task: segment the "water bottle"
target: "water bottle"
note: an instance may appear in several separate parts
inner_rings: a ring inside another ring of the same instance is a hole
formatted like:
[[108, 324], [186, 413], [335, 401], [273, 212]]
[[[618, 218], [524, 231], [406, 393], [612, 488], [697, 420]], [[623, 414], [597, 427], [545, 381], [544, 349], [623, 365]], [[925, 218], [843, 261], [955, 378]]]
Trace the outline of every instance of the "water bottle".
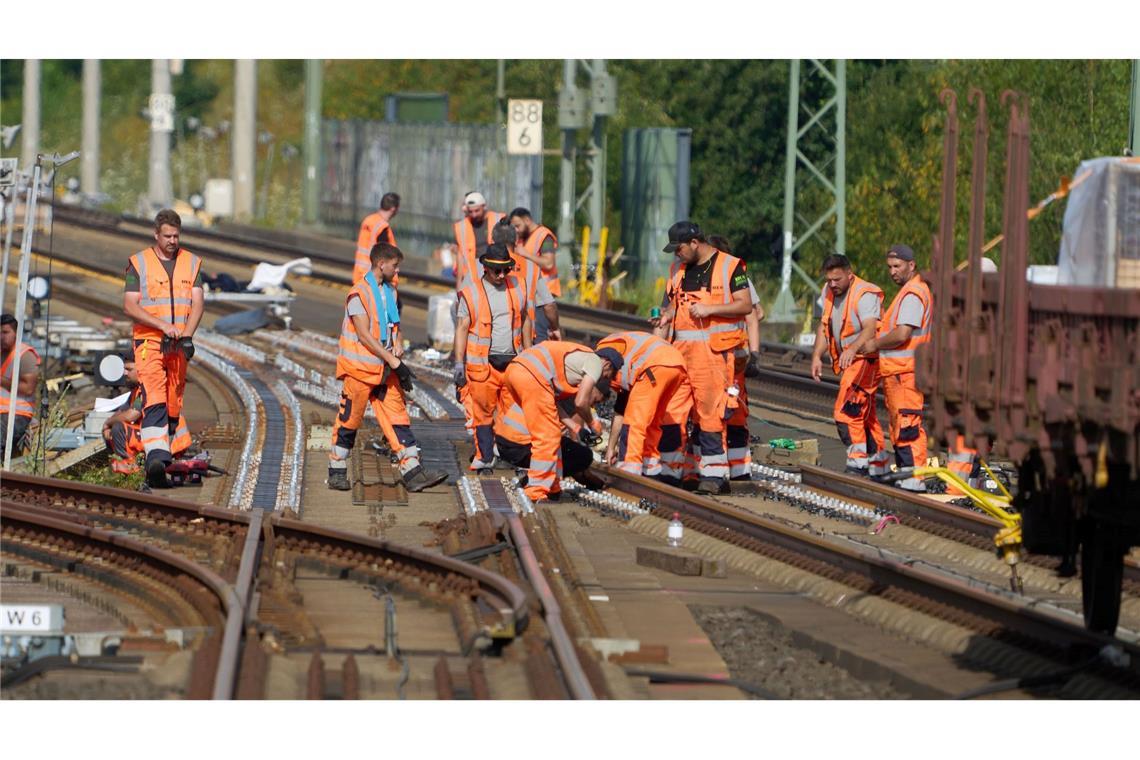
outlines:
[[677, 548], [681, 546], [683, 531], [683, 523], [681, 522], [679, 513], [675, 512], [673, 515], [667, 531], [667, 542], [669, 547]]

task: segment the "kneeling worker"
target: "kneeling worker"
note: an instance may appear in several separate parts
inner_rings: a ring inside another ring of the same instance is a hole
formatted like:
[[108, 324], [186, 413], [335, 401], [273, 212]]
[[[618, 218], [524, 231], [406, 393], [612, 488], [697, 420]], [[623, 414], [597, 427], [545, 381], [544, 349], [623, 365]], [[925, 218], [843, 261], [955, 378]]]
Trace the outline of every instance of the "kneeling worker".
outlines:
[[597, 343], [597, 353], [617, 368], [612, 384], [618, 390], [606, 461], [627, 472], [656, 478], [679, 487], [683, 473], [686, 424], [692, 409], [692, 390], [686, 373], [684, 356], [674, 347], [662, 339], [646, 332], [633, 331], [611, 334]]
[[347, 297], [336, 369], [337, 378], [343, 381], [340, 412], [335, 421], [329, 467], [328, 487], [335, 490], [350, 490], [351, 486], [347, 476], [347, 459], [355, 443], [356, 435], [364, 417], [365, 405], [370, 403], [392, 451], [398, 455], [402, 481], [409, 491], [417, 492], [446, 480], [446, 473], [426, 471], [421, 466], [418, 447], [410, 426], [403, 392], [412, 390], [412, 372], [401, 360], [403, 349], [399, 334], [399, 315], [391, 282], [398, 272], [403, 254], [397, 247], [378, 242], [369, 254], [373, 269], [351, 289]]
[[[141, 440], [141, 422], [143, 415], [142, 389], [139, 381], [136, 364], [132, 358], [124, 360], [124, 376], [131, 389], [129, 397], [103, 424], [102, 435], [110, 455], [109, 460], [112, 471], [120, 474], [129, 475], [138, 471], [137, 455], [145, 452]], [[188, 449], [192, 441], [185, 415], [180, 413], [170, 445], [172, 455], [176, 457]]]
[[560, 450], [562, 431], [557, 399], [574, 397], [575, 411], [584, 422], [584, 435], [593, 436], [589, 428], [593, 419], [591, 409], [594, 388], [604, 381], [608, 383], [616, 370], [611, 363], [585, 346], [566, 341], [546, 341], [523, 352], [509, 364], [505, 374], [510, 397], [507, 402], [517, 404], [523, 411], [532, 441], [532, 455], [528, 472], [527, 496], [536, 502], [545, 499], [556, 500], [561, 493], [562, 461]]

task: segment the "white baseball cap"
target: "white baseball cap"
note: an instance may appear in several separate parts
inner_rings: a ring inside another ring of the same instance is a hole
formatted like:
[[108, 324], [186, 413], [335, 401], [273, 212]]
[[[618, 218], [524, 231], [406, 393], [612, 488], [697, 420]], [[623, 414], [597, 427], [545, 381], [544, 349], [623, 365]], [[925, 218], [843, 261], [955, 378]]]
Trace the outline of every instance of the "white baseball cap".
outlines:
[[469, 207], [486, 206], [486, 198], [479, 192], [475, 191], [467, 194], [464, 199], [464, 205]]

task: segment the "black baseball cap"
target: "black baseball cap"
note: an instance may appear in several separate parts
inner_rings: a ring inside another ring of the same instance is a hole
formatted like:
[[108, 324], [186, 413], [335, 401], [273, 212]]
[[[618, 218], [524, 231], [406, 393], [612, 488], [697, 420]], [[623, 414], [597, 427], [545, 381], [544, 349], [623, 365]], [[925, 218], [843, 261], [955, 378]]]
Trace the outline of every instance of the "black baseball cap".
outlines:
[[887, 258], [893, 257], [905, 261], [915, 261], [915, 255], [912, 249], [908, 246], [904, 244], [894, 244], [888, 249]]
[[680, 221], [673, 224], [668, 231], [668, 237], [669, 241], [663, 250], [666, 253], [674, 253], [677, 247], [681, 243], [686, 243], [695, 238], [703, 238], [703, 234], [698, 225], [690, 221]]

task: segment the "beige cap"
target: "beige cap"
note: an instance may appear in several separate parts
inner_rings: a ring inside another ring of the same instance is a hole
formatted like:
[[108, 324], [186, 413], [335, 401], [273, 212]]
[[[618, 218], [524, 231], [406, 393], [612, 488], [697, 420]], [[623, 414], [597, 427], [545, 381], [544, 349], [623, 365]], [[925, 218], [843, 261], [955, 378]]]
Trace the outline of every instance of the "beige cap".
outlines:
[[486, 198], [479, 192], [475, 191], [467, 194], [464, 199], [464, 205], [469, 207], [486, 206]]

